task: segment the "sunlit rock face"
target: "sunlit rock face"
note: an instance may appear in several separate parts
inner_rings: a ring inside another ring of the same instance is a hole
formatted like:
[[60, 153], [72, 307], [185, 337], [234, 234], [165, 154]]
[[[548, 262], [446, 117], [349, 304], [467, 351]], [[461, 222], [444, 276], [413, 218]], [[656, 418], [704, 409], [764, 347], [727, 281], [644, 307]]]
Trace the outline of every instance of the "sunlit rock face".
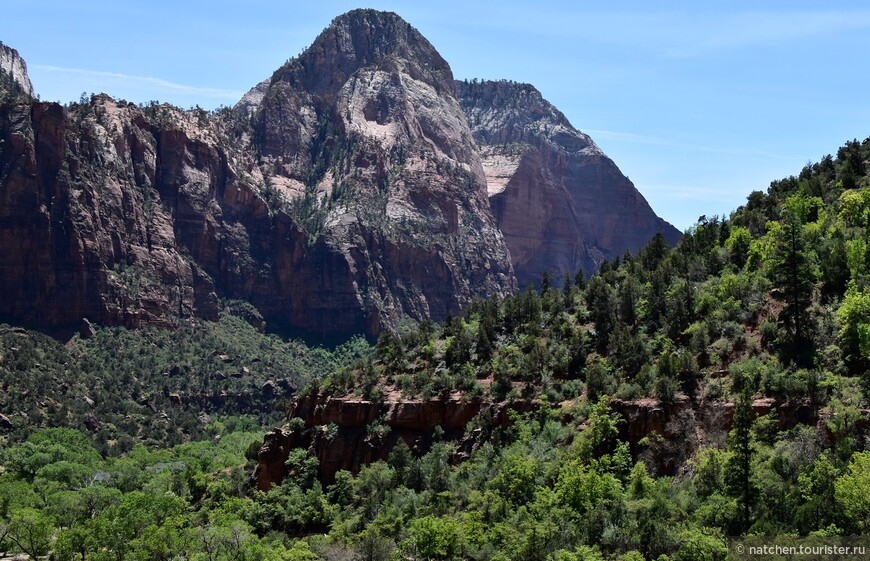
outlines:
[[102, 96], [67, 107], [30, 101], [0, 104], [0, 291], [0, 317], [33, 326], [78, 328], [84, 318], [104, 324], [172, 326], [185, 317], [218, 317], [221, 299], [244, 300], [254, 306], [270, 325], [326, 341], [362, 332], [374, 336], [403, 317], [440, 319], [460, 312], [473, 298], [505, 294], [517, 288], [507, 248], [489, 207], [480, 156], [455, 95], [450, 67], [415, 29], [393, 14], [360, 9], [337, 18], [308, 49], [251, 91], [236, 108], [211, 115], [162, 105], [139, 107]]
[[631, 182], [588, 136], [572, 127], [568, 120], [531, 85], [505, 81], [456, 82], [457, 94], [481, 153], [491, 207], [509, 248], [519, 284], [537, 283], [545, 271], [557, 276], [582, 270], [588, 275], [595, 272], [603, 260], [623, 255], [626, 250], [635, 252], [660, 231], [672, 245], [680, 239], [680, 232], [656, 215]]

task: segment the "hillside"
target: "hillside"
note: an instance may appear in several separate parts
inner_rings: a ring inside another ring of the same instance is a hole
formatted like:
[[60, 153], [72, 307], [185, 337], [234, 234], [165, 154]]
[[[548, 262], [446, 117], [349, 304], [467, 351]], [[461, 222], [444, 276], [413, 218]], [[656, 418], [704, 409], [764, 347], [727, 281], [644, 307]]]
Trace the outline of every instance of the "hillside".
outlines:
[[[26, 414], [0, 420], [6, 439], [0, 458], [0, 548], [61, 558], [169, 558], [180, 554], [222, 558], [333, 560], [399, 556], [438, 559], [657, 560], [725, 559], [728, 535], [835, 537], [866, 534], [870, 467], [866, 330], [870, 322], [865, 242], [870, 224], [870, 141], [848, 143], [836, 153], [748, 198], [729, 218], [704, 218], [671, 250], [660, 235], [634, 257], [604, 262], [599, 275], [541, 279], [541, 289], [475, 303], [465, 315], [380, 337], [375, 349], [366, 353], [362, 344], [331, 354], [262, 335], [242, 317], [224, 315], [219, 324], [194, 321], [175, 332], [87, 327], [66, 346], [16, 327], [2, 329], [0, 371], [7, 402]], [[311, 382], [291, 404], [287, 421], [269, 432], [263, 445], [254, 423], [266, 421], [284, 393], [308, 378]], [[250, 317], [251, 309], [237, 303], [236, 315]]]
[[[379, 508], [364, 510], [363, 495], [354, 495], [334, 521], [333, 532], [352, 515], [368, 522], [355, 527], [361, 537], [375, 524], [382, 539], [406, 552], [425, 525], [455, 545], [441, 558], [478, 558], [485, 549], [512, 559], [673, 559], [725, 558], [724, 536], [742, 534], [839, 535], [866, 531], [866, 493], [870, 407], [869, 348], [864, 341], [870, 318], [865, 249], [870, 225], [870, 139], [852, 142], [793, 177], [772, 182], [768, 193], [755, 192], [728, 218], [704, 218], [671, 250], [660, 235], [634, 257], [605, 262], [596, 277], [543, 278], [540, 290], [474, 304], [466, 315], [399, 336], [382, 335], [373, 355], [310, 386], [289, 408], [287, 425], [267, 434], [255, 476], [260, 489], [296, 487], [294, 462], [308, 456], [328, 490], [387, 477], [394, 483], [378, 496]], [[408, 500], [415, 505], [411, 519], [399, 514]]]

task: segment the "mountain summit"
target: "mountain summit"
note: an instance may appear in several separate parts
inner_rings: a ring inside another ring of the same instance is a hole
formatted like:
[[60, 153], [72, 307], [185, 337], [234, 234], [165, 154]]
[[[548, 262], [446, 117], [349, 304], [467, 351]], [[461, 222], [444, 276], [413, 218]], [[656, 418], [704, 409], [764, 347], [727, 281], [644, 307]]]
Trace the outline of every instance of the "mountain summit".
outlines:
[[448, 64], [428, 41], [417, 30], [395, 13], [364, 9], [357, 9], [336, 17], [331, 23], [300, 56], [291, 60], [273, 74], [272, 82], [280, 81], [323, 98], [326, 103], [333, 102], [336, 94], [358, 70], [365, 68], [379, 68], [386, 71], [402, 73], [414, 80], [429, 85], [440, 95], [453, 96], [453, 74]]
[[[140, 107], [102, 95], [64, 107], [49, 103], [0, 102], [0, 289], [0, 318], [42, 328], [77, 328], [84, 318], [105, 324], [171, 326], [188, 316], [213, 318], [225, 310], [250, 320], [324, 341], [394, 328], [403, 317], [440, 320], [459, 313], [474, 299], [508, 294], [544, 272], [593, 271], [603, 258], [639, 248], [658, 229], [675, 238], [609, 159], [530, 86], [496, 83], [457, 85], [447, 63], [420, 33], [394, 13], [356, 9], [335, 19], [306, 50], [247, 93], [234, 108], [211, 113], [155, 104]], [[24, 61], [10, 66], [17, 77]]]
[[472, 135], [455, 95], [451, 68], [416, 30], [393, 13], [357, 10], [336, 18], [305, 52], [275, 71], [254, 116], [261, 171], [282, 193], [310, 233], [323, 236], [329, 246], [341, 254], [348, 266], [350, 284], [365, 309], [376, 309], [393, 324], [404, 314], [419, 319], [430, 317], [440, 319], [459, 312], [472, 298], [505, 293], [516, 287], [507, 248], [489, 209], [484, 174]]

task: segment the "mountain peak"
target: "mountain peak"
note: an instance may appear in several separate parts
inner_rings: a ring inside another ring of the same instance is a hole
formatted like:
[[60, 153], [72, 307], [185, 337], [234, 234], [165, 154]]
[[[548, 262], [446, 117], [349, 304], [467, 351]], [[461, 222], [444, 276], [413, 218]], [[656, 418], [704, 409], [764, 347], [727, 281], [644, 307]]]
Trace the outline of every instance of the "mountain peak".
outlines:
[[573, 127], [563, 113], [545, 99], [533, 85], [506, 81], [472, 81], [456, 82], [456, 92], [480, 151], [492, 209], [510, 250], [519, 285], [538, 281], [545, 271], [558, 277], [581, 269], [588, 275], [594, 273], [603, 260], [639, 250], [658, 232], [662, 232], [670, 243], [676, 243], [681, 233], [657, 216], [631, 182], [588, 136]]
[[590, 155], [603, 155], [601, 151], [589, 136], [575, 129], [562, 112], [544, 98], [539, 90], [530, 84], [504, 80], [491, 80], [456, 81], [457, 96], [469, 119], [469, 123], [478, 141], [484, 144], [494, 144], [523, 141], [522, 136], [517, 136], [518, 132], [534, 130], [545, 136], [560, 139], [562, 148], [571, 151], [584, 151]]
[[435, 88], [437, 92], [453, 94], [453, 76], [449, 65], [423, 35], [395, 13], [366, 9], [357, 9], [338, 16], [331, 23], [315, 40], [309, 48], [277, 70], [272, 78], [272, 82], [283, 81], [325, 97], [327, 101], [331, 101], [350, 76], [362, 68], [379, 68], [389, 70], [401, 70], [413, 78], [424, 82]]

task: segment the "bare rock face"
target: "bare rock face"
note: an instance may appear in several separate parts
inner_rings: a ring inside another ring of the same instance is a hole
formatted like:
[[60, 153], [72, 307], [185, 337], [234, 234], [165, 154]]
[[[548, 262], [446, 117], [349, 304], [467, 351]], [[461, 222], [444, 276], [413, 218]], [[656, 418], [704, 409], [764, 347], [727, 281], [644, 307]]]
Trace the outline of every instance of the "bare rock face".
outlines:
[[[116, 325], [172, 325], [171, 317], [199, 316], [217, 317], [217, 302], [213, 284], [206, 273], [181, 249], [176, 218], [200, 191], [228, 180], [215, 139], [183, 131], [189, 117], [168, 108], [163, 129], [154, 125], [139, 108], [116, 103], [106, 96], [97, 96], [88, 104], [67, 112], [58, 104], [26, 103], [0, 105], [0, 245], [4, 250], [0, 259], [0, 315], [28, 325], [77, 328], [83, 318]], [[173, 165], [164, 155], [168, 152], [186, 155]], [[168, 198], [174, 186], [175, 206], [170, 207]], [[179, 197], [177, 183], [188, 184]]]
[[251, 115], [255, 113], [262, 103], [264, 97], [267, 92], [270, 85], [270, 79], [265, 79], [249, 90], [239, 101], [234, 107], [235, 110], [245, 115]]
[[96, 96], [88, 104], [65, 108], [53, 103], [0, 104], [0, 245], [5, 249], [0, 256], [0, 316], [30, 326], [77, 329], [83, 317], [98, 323], [134, 327], [153, 325], [171, 327], [184, 317], [218, 318], [220, 297], [251, 302], [270, 321], [323, 338], [364, 332], [369, 316], [356, 293], [352, 269], [339, 252], [309, 235], [264, 192], [254, 156], [228, 128], [236, 125], [231, 116], [211, 116], [196, 111], [186, 112], [164, 105], [141, 108], [117, 102], [106, 96]]
[[288, 200], [292, 212], [309, 234], [340, 253], [353, 275], [354, 290], [362, 308], [378, 312], [367, 321], [368, 332], [377, 331], [376, 322], [395, 323], [401, 315], [439, 319], [459, 312], [472, 298], [506, 293], [516, 288], [507, 248], [490, 212], [481, 160], [455, 94], [451, 69], [429, 42], [396, 14], [358, 9], [335, 19], [307, 51], [275, 72], [256, 115], [256, 134], [261, 155], [260, 166], [269, 183]]
[[[339, 469], [358, 473], [362, 466], [388, 458], [394, 447], [403, 441], [414, 455], [424, 455], [431, 447], [436, 427], [440, 427], [440, 437], [455, 442], [457, 451], [452, 460], [456, 463], [468, 458], [471, 452], [488, 438], [493, 428], [508, 426], [511, 421], [510, 411], [530, 412], [542, 404], [521, 400], [499, 403], [480, 398], [464, 399], [458, 396], [416, 400], [396, 399], [374, 402], [350, 396], [330, 396], [314, 394], [296, 398], [288, 411], [288, 427], [267, 432], [258, 455], [258, 464], [251, 478], [263, 492], [292, 475], [285, 463], [294, 449], [304, 449], [319, 461], [319, 478], [326, 483], [332, 483]], [[631, 401], [613, 399], [608, 403], [619, 424], [619, 440], [626, 442], [634, 458], [641, 458], [654, 473], [672, 476], [678, 474], [700, 446], [723, 446], [733, 423], [734, 402], [692, 402], [683, 396], [667, 407], [650, 398]], [[752, 406], [752, 417], [761, 417], [778, 411], [779, 430], [788, 430], [799, 424], [811, 426], [819, 422], [819, 412], [805, 403], [759, 399]]]
[[457, 94], [481, 151], [491, 207], [510, 250], [519, 285], [539, 281], [545, 271], [557, 276], [582, 270], [588, 275], [596, 272], [601, 262], [623, 254], [626, 250], [637, 251], [660, 231], [671, 245], [679, 240], [680, 232], [656, 215], [633, 185], [589, 137], [573, 128], [564, 115], [544, 99], [532, 85], [510, 82], [456, 82]]
[[27, 73], [27, 68], [24, 59], [19, 55], [18, 51], [0, 42], [0, 94], [7, 93], [21, 96], [28, 99], [35, 97], [35, 93], [31, 82]]
[[373, 337], [405, 316], [439, 319], [458, 313], [473, 298], [507, 293], [516, 287], [507, 248], [489, 209], [480, 158], [454, 92], [451, 70], [430, 44], [397, 15], [359, 10], [336, 19], [308, 50], [246, 96], [235, 110], [210, 115], [198, 110], [184, 111], [165, 105], [138, 107], [101, 96], [69, 107], [28, 101], [0, 103], [0, 298], [0, 318], [37, 327], [78, 329], [83, 318], [106, 324], [171, 326], [184, 317], [216, 318], [221, 298], [249, 301], [269, 324], [322, 340], [365, 333]]

